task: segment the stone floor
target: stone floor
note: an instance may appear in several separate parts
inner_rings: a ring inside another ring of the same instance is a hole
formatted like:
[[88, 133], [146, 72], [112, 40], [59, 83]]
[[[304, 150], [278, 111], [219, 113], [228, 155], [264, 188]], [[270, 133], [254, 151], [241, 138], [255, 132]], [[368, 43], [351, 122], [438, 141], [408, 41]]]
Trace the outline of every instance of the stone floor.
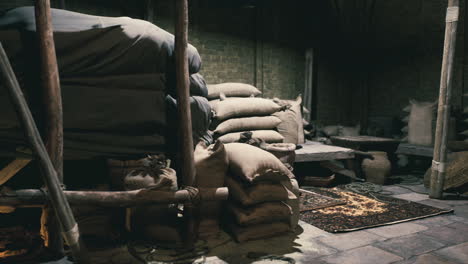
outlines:
[[[192, 263], [233, 263], [237, 264], [248, 263], [312, 263], [323, 264], [327, 263], [348, 264], [384, 264], [388, 263], [409, 264], [421, 264], [425, 263], [444, 264], [459, 264], [468, 263], [468, 200], [434, 200], [418, 192], [426, 192], [424, 186], [420, 185], [400, 186], [385, 186], [384, 190], [392, 192], [394, 197], [417, 202], [441, 208], [454, 208], [454, 213], [417, 220], [398, 224], [339, 234], [328, 233], [313, 226], [301, 221], [297, 233], [269, 239], [254, 241], [240, 244], [233, 242], [225, 233], [216, 240], [208, 242], [209, 251], [205, 255]], [[132, 258], [125, 249], [117, 250], [109, 257], [105, 257], [104, 263], [142, 263]], [[154, 261], [146, 263], [166, 263]], [[66, 260], [58, 263], [71, 263]]]
[[[441, 208], [454, 208], [454, 213], [417, 220], [398, 224], [339, 234], [328, 233], [304, 222], [300, 222], [300, 227], [304, 230], [293, 242], [295, 252], [282, 255], [294, 259], [296, 263], [379, 264], [394, 263], [403, 264], [421, 264], [426, 263], [443, 264], [459, 264], [468, 263], [468, 200], [437, 200], [429, 199], [428, 195], [422, 194], [427, 192], [423, 185], [393, 185], [385, 186], [384, 190], [392, 192], [394, 197], [417, 202]], [[224, 261], [217, 260], [212, 263], [287, 263], [287, 259], [281, 260], [276, 260], [265, 258], [262, 262], [253, 260], [249, 261], [241, 258], [242, 252], [241, 248], [235, 250], [238, 259], [231, 261], [231, 259], [220, 257]], [[273, 248], [275, 243], [282, 243], [280, 238], [269, 240], [266, 246]], [[281, 254], [281, 251], [273, 254]]]

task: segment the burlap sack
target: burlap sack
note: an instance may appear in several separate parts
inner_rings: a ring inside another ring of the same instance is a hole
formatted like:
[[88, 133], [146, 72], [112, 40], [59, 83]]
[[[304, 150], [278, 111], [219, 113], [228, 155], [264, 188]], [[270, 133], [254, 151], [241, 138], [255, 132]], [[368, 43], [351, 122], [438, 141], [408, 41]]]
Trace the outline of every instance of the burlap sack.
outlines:
[[274, 116], [277, 116], [282, 121], [277, 128], [280, 134], [285, 138], [283, 142], [286, 143], [301, 144], [305, 142], [304, 131], [301, 111], [301, 107], [302, 99], [299, 95], [295, 101], [285, 100], [281, 101], [280, 104], [289, 104], [290, 108], [286, 110], [275, 113]]
[[289, 181], [295, 177], [288, 168], [277, 158], [272, 154], [257, 147], [251, 146], [247, 144], [239, 143], [230, 143], [225, 145], [225, 146], [229, 161], [229, 172], [237, 179], [250, 184], [266, 181], [274, 182]]
[[258, 89], [251, 85], [243, 83], [220, 83], [222, 84], [207, 85], [208, 91], [208, 98], [210, 100], [219, 98], [222, 92], [226, 97], [245, 97], [256, 96], [262, 93]]
[[[194, 158], [196, 174], [196, 179], [195, 186], [200, 187], [211, 187], [209, 188], [223, 187], [228, 167], [228, 158], [223, 144], [218, 140], [214, 145], [207, 146], [201, 141], [196, 147], [194, 153]], [[218, 220], [220, 213], [221, 201], [203, 201], [200, 205], [200, 217], [198, 220], [199, 223], [203, 222], [207, 219], [212, 219], [215, 225], [219, 225]]]
[[266, 202], [254, 206], [248, 207], [240, 207], [233, 203], [229, 203], [227, 207], [228, 212], [233, 216], [236, 223], [241, 226], [246, 226], [258, 224], [277, 222], [285, 222], [289, 223], [292, 215], [292, 210], [286, 203], [282, 202]]
[[359, 123], [358, 125], [354, 126], [341, 126], [339, 130], [339, 136], [359, 136], [360, 134], [360, 130], [361, 128]]
[[219, 124], [214, 131], [215, 135], [222, 135], [233, 132], [245, 131], [254, 130], [265, 130], [274, 129], [281, 123], [280, 119], [274, 116], [262, 116], [258, 117], [251, 117], [237, 118], [229, 119]]
[[[283, 142], [284, 138], [283, 136], [276, 131], [272, 130], [256, 130], [252, 131], [249, 132], [252, 132], [252, 139], [260, 139], [267, 143], [279, 143]], [[244, 132], [232, 132], [234, 133], [229, 133], [222, 136], [218, 138], [218, 140], [224, 143], [231, 143], [238, 142], [241, 138], [241, 134]]]
[[282, 107], [271, 100], [267, 99], [248, 97], [250, 98], [228, 99], [221, 101], [213, 107], [215, 113], [215, 117], [218, 121], [222, 121], [231, 118], [237, 117], [260, 116], [270, 115], [282, 109]]
[[226, 179], [226, 186], [228, 187], [230, 199], [234, 200], [238, 202], [244, 206], [250, 206], [264, 202], [284, 201], [288, 199], [288, 190], [286, 186], [280, 183], [276, 183], [260, 182], [254, 185], [244, 185], [229, 176]]
[[276, 236], [281, 235], [290, 231], [291, 229], [288, 223], [283, 222], [279, 222], [264, 224], [254, 225], [246, 227], [242, 227], [232, 222], [228, 224], [228, 228], [230, 232], [234, 237], [237, 242], [243, 242], [247, 241], [267, 238]]
[[431, 146], [433, 142], [432, 124], [434, 115], [433, 113], [435, 104], [432, 102], [418, 102], [411, 99], [411, 110], [409, 118], [408, 127], [408, 143], [413, 144], [427, 146]]

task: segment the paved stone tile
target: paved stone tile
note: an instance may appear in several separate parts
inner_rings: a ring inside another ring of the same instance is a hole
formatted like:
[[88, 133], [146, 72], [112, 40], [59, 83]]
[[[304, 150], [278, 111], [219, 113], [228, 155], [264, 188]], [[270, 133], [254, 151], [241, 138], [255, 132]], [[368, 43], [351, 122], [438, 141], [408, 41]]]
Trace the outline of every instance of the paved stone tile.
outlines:
[[438, 227], [432, 228], [426, 231], [422, 232], [425, 235], [427, 235], [451, 245], [468, 241], [468, 232], [465, 230], [461, 229], [461, 226], [467, 226], [463, 223], [456, 223], [456, 225], [454, 224]]
[[291, 253], [284, 256], [290, 257], [294, 259], [302, 259], [306, 257], [308, 259], [317, 258], [317, 257], [329, 255], [337, 253], [338, 251], [321, 243], [314, 239], [308, 240], [302, 239], [299, 241], [295, 240], [297, 251], [298, 252]]
[[407, 258], [418, 255], [430, 252], [441, 248], [445, 246], [445, 244], [440, 242], [435, 239], [429, 237], [418, 233], [407, 236], [390, 239], [389, 240], [376, 243], [373, 245], [375, 246], [398, 255]]
[[318, 240], [323, 243], [336, 249], [341, 250], [346, 250], [354, 248], [360, 247], [371, 244], [371, 243], [385, 239], [382, 237], [369, 232], [363, 231], [356, 231], [352, 232], [340, 234], [336, 234], [331, 236], [319, 238]]
[[436, 254], [448, 259], [457, 261], [461, 263], [468, 263], [468, 242], [458, 245], [457, 245], [439, 250], [434, 252]]
[[406, 200], [412, 201], [416, 202], [421, 201], [428, 199], [428, 196], [426, 195], [421, 194], [417, 193], [407, 193], [405, 194], [393, 195], [393, 197]]
[[378, 235], [387, 238], [391, 238], [403, 236], [419, 232], [424, 231], [428, 229], [429, 228], [425, 226], [407, 222], [405, 223], [398, 224], [368, 229], [367, 231]]
[[378, 248], [371, 246], [364, 246], [366, 247], [357, 248], [337, 254], [328, 256], [321, 259], [328, 263], [333, 264], [377, 264], [375, 263], [382, 264], [392, 263], [397, 261], [404, 260], [398, 256]]
[[410, 193], [411, 191], [405, 188], [400, 187], [395, 185], [391, 185], [387, 186], [384, 186], [382, 187], [384, 191], [387, 191], [392, 192], [392, 195], [397, 195], [401, 194]]
[[460, 232], [465, 233], [466, 233], [468, 237], [468, 225], [468, 224], [464, 223], [456, 222], [457, 223], [453, 223], [446, 226], [454, 229], [455, 229]]
[[395, 263], [396, 264], [461, 264], [461, 263], [450, 260], [431, 254], [424, 254], [407, 260]]
[[333, 234], [320, 229], [303, 221], [299, 221], [299, 225], [303, 230], [303, 234], [304, 234], [309, 238], [313, 238], [317, 237], [328, 236], [333, 235]]
[[400, 186], [402, 188], [408, 188], [411, 192], [420, 193], [428, 193], [428, 190], [425, 186], [424, 188], [424, 184], [414, 185], [407, 185], [401, 184], [397, 186]]
[[448, 217], [449, 219], [454, 221], [455, 222], [460, 222], [468, 224], [468, 218], [462, 217], [456, 215], [450, 214], [452, 215], [448, 215]]
[[466, 206], [455, 206], [453, 207], [454, 211], [454, 213], [456, 216], [465, 217], [463, 218], [468, 218], [468, 205], [464, 205]]
[[450, 209], [454, 207], [450, 205], [449, 204], [444, 202], [441, 200], [429, 199], [425, 199], [427, 200], [422, 200], [417, 202], [419, 203], [431, 206], [442, 209]]
[[430, 217], [414, 221], [412, 221], [412, 223], [426, 225], [424, 226], [432, 227], [436, 227], [443, 226], [454, 223], [456, 221], [455, 219], [448, 217], [453, 215], [440, 215], [442, 216], [438, 216]]

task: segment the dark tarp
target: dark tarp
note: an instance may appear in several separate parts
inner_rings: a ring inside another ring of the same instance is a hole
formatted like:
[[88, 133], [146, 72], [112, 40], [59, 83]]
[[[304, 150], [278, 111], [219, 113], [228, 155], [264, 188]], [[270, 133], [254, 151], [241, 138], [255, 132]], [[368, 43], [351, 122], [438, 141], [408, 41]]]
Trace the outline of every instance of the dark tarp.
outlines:
[[[70, 159], [88, 158], [97, 156], [118, 157], [128, 157], [165, 151], [166, 107], [165, 102], [166, 94], [174, 94], [174, 39], [173, 35], [146, 21], [124, 17], [114, 18], [93, 16], [61, 10], [52, 9], [52, 18], [57, 58], [59, 67], [63, 101], [65, 158]], [[39, 71], [39, 59], [35, 31], [34, 11], [32, 7], [24, 7], [10, 10], [0, 15], [0, 40], [10, 59], [38, 124], [42, 123], [41, 89]], [[0, 86], [0, 148], [15, 147], [23, 142], [16, 116], [10, 104], [6, 89]], [[196, 49], [189, 44], [189, 72], [194, 73], [198, 72], [201, 66], [201, 59]], [[204, 79], [196, 76], [198, 90], [203, 91]]]

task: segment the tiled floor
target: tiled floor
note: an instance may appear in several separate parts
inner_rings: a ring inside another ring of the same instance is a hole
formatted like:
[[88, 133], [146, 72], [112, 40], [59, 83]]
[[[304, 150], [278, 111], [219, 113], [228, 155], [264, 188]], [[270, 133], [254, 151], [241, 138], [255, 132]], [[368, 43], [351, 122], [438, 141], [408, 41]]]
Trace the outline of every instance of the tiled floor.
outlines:
[[[299, 234], [290, 234], [269, 239], [253, 241], [239, 244], [232, 241], [227, 234], [223, 234], [218, 240], [210, 242], [211, 247], [207, 254], [192, 263], [211, 263], [215, 264], [228, 263], [238, 264], [249, 263], [304, 263], [331, 264], [335, 263], [344, 264], [384, 264], [388, 263], [407, 264], [468, 264], [468, 200], [437, 200], [429, 199], [427, 195], [420, 194], [399, 186], [393, 185], [383, 187], [387, 191], [391, 191], [396, 197], [443, 208], [454, 208], [454, 213], [386, 226], [346, 233], [334, 234], [326, 232], [304, 222], [300, 222]], [[124, 247], [122, 251], [116, 250], [103, 263], [141, 263], [129, 255]], [[424, 191], [424, 186], [405, 186], [419, 191]]]
[[[393, 192], [395, 197], [425, 204], [441, 208], [454, 208], [454, 213], [422, 219], [403, 223], [342, 234], [327, 234], [326, 236], [313, 238], [321, 243], [337, 251], [327, 256], [304, 258], [295, 263], [399, 263], [404, 264], [421, 263], [430, 263], [459, 264], [468, 263], [468, 200], [437, 200], [429, 199], [427, 195], [410, 191], [408, 188], [420, 191], [425, 190], [423, 186], [392, 186], [384, 186], [384, 190]], [[300, 225], [309, 225], [304, 222]]]

